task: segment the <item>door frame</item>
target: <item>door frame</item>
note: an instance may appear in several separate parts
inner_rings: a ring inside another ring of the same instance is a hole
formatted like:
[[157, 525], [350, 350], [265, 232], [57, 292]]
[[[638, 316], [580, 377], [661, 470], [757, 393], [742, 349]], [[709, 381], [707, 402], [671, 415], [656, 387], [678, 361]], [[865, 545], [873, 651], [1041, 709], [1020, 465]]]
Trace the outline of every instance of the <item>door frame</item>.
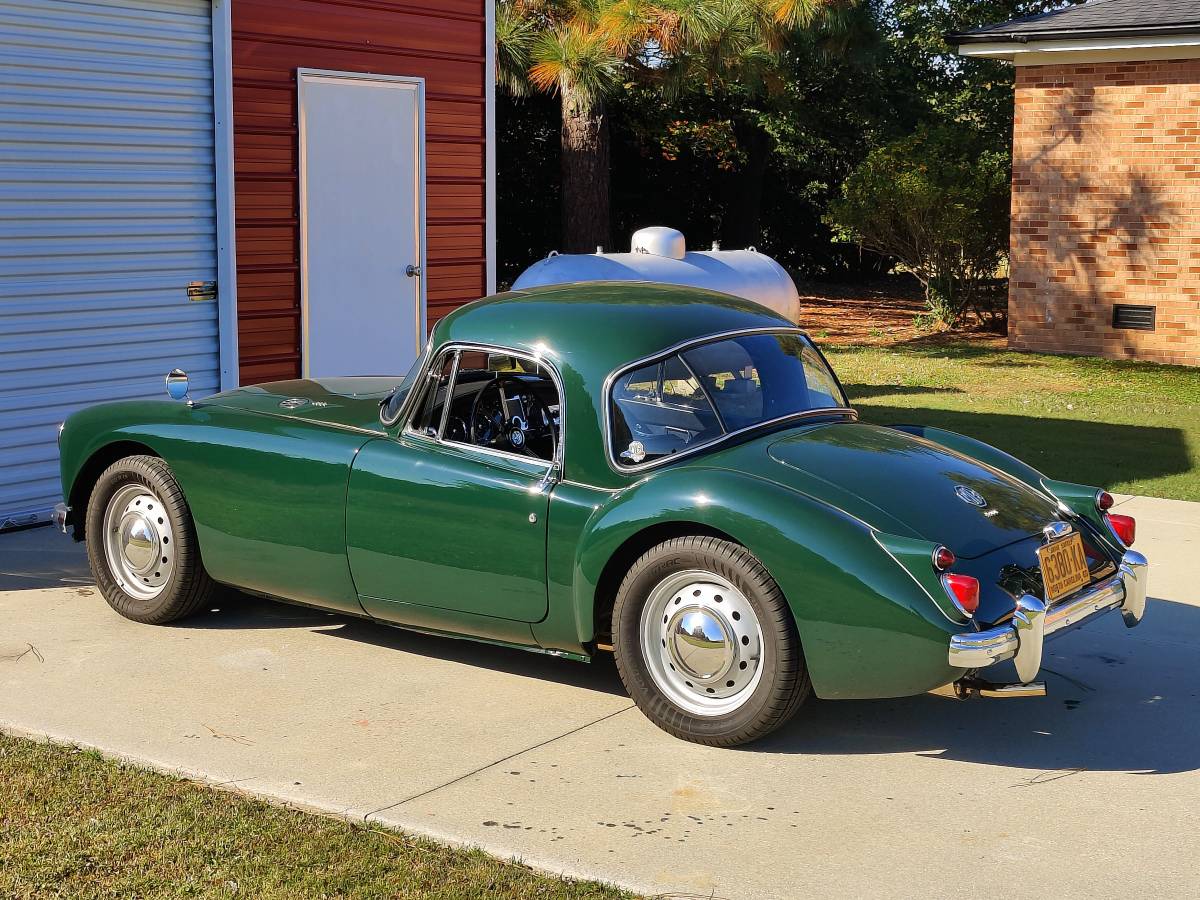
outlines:
[[306, 114], [304, 101], [306, 79], [343, 80], [348, 82], [389, 83], [412, 86], [416, 94], [414, 125], [416, 140], [416, 168], [414, 189], [416, 249], [414, 254], [419, 266], [414, 353], [419, 357], [424, 347], [427, 328], [426, 142], [425, 129], [425, 79], [421, 77], [388, 75], [359, 72], [317, 69], [300, 67], [296, 69], [297, 91], [298, 157], [300, 261], [301, 353], [301, 377], [309, 378], [309, 312], [308, 267]]
[[[443, 436], [448, 409], [444, 410], [437, 436], [425, 435], [412, 428], [413, 419], [422, 403], [437, 364], [449, 353], [478, 352], [508, 356], [525, 360], [543, 368], [550, 374], [559, 397], [559, 430], [552, 460], [545, 461], [547, 489], [565, 477], [566, 399], [562, 377], [556, 366], [547, 356], [503, 345], [464, 341], [449, 341], [430, 353], [419, 373], [409, 396], [394, 420], [389, 425], [397, 427], [394, 438], [401, 440], [409, 438], [441, 446], [447, 446], [482, 455], [526, 462], [532, 458], [518, 454], [461, 442], [446, 441]], [[458, 363], [456, 359], [449, 386], [452, 392], [458, 374]]]
[[238, 342], [234, 144], [232, 78], [233, 67], [232, 44], [231, 0], [211, 0], [213, 76], [215, 210], [216, 214], [217, 287], [220, 390], [229, 390], [240, 386], [240, 363]]

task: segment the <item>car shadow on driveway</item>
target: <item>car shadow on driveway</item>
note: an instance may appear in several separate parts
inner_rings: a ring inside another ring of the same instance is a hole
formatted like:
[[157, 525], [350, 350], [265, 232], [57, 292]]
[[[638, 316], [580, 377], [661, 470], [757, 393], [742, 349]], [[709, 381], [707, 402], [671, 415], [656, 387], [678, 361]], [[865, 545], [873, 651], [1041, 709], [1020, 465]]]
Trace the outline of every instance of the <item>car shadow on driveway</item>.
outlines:
[[589, 664], [509, 647], [422, 633], [355, 616], [327, 612], [278, 601], [233, 592], [211, 609], [168, 626], [183, 629], [250, 629], [305, 628], [322, 635], [431, 658], [617, 695], [626, 695], [610, 654], [602, 654]]
[[[1200, 607], [1152, 598], [1146, 623], [1128, 632], [1117, 615], [1109, 615], [1047, 645], [1047, 664], [1042, 673], [1050, 694], [1045, 698], [956, 700], [942, 694], [869, 701], [809, 701], [789, 724], [769, 737], [731, 752], [768, 754], [837, 755], [916, 754], [923, 757], [1040, 771], [1039, 779], [1083, 771], [1118, 771], [1154, 775], [1200, 770], [1200, 680], [1196, 676], [1196, 635], [1200, 635]], [[356, 617], [334, 614], [254, 597], [236, 596], [220, 607], [169, 627], [237, 629], [306, 627], [322, 635], [407, 653], [617, 696], [627, 696], [610, 654], [601, 654], [589, 665], [512, 648], [415, 632]], [[1000, 681], [1016, 677], [1007, 666], [1000, 666], [992, 676]]]
[[600, 654], [590, 663], [583, 663], [546, 654], [473, 641], [420, 633], [370, 620], [347, 618], [343, 627], [321, 632], [326, 635], [398, 650], [413, 654], [540, 680], [551, 681], [592, 691], [622, 696], [627, 696], [610, 654]]
[[[789, 725], [765, 739], [742, 749], [746, 752], [822, 755], [854, 755], [915, 753], [923, 757], [1040, 771], [1028, 784], [1081, 771], [1109, 771], [1142, 774], [1169, 774], [1200, 770], [1200, 679], [1196, 678], [1196, 636], [1200, 631], [1200, 607], [1151, 599], [1145, 623], [1127, 634], [1117, 615], [1108, 616], [1047, 645], [1047, 662], [1040, 677], [1046, 682], [1049, 695], [1043, 698], [957, 700], [937, 693], [890, 700], [816, 702], [802, 709]], [[994, 678], [1015, 678], [1010, 668], [1004, 665]], [[1146, 640], [1132, 639], [1145, 629]]]

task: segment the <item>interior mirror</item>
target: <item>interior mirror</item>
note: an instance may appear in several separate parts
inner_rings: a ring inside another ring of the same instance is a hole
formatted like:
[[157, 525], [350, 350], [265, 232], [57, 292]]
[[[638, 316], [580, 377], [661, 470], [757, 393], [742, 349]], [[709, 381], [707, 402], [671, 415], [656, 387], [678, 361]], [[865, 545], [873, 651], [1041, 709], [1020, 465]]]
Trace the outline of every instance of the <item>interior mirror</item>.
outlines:
[[180, 369], [174, 369], [165, 377], [165, 385], [168, 395], [175, 400], [183, 400], [187, 399], [189, 387], [189, 380], [187, 374]]

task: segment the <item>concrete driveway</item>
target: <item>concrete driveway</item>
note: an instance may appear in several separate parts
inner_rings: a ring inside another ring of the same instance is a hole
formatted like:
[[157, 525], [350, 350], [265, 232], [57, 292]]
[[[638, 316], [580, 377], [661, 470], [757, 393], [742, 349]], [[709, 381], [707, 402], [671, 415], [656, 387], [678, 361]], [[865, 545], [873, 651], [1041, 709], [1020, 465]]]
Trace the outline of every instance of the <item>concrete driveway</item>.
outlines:
[[930, 897], [1001, 893], [1007, 897], [1194, 897], [1200, 875], [1200, 674], [1199, 505], [1134, 497], [1121, 506], [1138, 517], [1139, 547], [1154, 563], [1147, 621], [1128, 632], [1115, 614], [1048, 645], [1048, 699], [962, 702], [935, 695], [893, 701], [812, 703], [783, 731], [747, 749], [719, 750], [682, 743], [653, 728], [630, 704], [609, 660], [585, 665], [463, 642], [415, 635], [356, 620], [262, 601], [242, 600], [175, 627], [144, 627], [117, 617], [89, 584], [81, 550], [47, 529], [0, 536], [0, 728], [52, 737], [290, 803], [373, 820], [524, 860], [543, 869], [612, 881], [647, 893], [674, 892], [721, 897]]

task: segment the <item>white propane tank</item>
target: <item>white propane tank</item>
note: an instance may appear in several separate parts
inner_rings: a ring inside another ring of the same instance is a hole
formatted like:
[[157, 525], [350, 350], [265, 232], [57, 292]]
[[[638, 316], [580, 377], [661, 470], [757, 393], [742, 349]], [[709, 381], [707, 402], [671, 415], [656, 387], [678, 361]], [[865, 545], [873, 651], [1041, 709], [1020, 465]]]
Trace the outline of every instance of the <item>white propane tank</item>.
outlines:
[[796, 323], [799, 318], [799, 296], [796, 286], [784, 268], [772, 258], [753, 249], [731, 250], [687, 251], [684, 235], [676, 229], [656, 226], [641, 229], [633, 234], [630, 253], [553, 254], [527, 268], [512, 285], [513, 290], [541, 286], [600, 281], [642, 281], [700, 287], [737, 296], [762, 304]]

